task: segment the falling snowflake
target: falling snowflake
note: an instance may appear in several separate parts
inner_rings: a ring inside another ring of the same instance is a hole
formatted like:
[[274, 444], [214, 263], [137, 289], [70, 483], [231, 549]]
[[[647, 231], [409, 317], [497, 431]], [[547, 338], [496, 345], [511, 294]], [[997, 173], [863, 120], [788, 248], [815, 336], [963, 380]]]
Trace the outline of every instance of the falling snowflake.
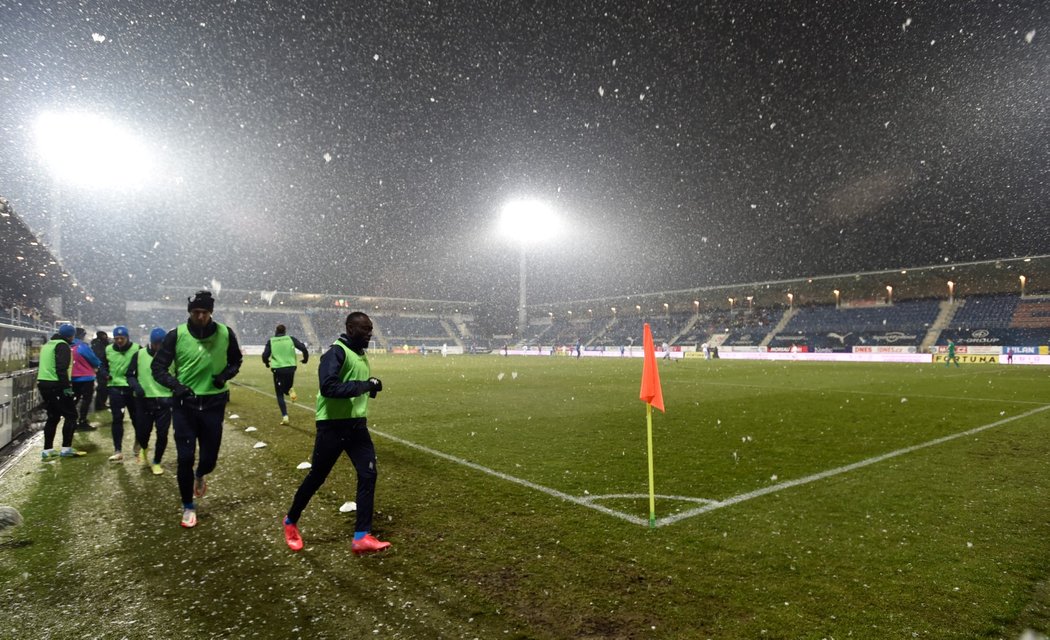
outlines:
[[598, 92], [600, 96], [600, 97], [604, 97], [605, 92], [603, 87], [599, 85]]
[[326, 163], [330, 162], [332, 159], [332, 155], [328, 152], [323, 153], [323, 158]]
[[1025, 34], [1025, 42], [1029, 44], [1033, 41], [1036, 31], [1033, 29]]
[[97, 43], [101, 43], [105, 41], [106, 39], [107, 38], [103, 35], [97, 33], [93, 33], [92, 36], [93, 41]]

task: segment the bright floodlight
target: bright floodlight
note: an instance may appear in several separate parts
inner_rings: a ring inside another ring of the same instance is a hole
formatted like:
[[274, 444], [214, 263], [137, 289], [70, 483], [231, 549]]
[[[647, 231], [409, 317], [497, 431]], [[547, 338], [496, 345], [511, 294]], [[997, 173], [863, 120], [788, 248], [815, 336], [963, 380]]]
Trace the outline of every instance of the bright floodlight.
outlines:
[[76, 112], [50, 112], [40, 115], [36, 122], [35, 130], [39, 151], [57, 179], [85, 187], [111, 189], [133, 188], [143, 183], [151, 171], [152, 159], [145, 144], [129, 132], [113, 122], [95, 114]]
[[561, 221], [551, 208], [543, 202], [532, 200], [515, 200], [507, 203], [502, 209], [499, 221], [499, 230], [501, 235], [525, 244], [530, 244], [552, 239], [550, 237], [557, 235], [561, 228]]

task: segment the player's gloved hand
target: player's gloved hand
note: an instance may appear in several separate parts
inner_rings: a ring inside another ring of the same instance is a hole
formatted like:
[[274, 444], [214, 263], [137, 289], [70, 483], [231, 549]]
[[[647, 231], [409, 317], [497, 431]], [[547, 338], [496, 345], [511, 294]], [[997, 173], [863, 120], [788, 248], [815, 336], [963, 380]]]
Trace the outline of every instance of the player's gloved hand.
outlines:
[[370, 386], [369, 397], [374, 399], [377, 395], [377, 393], [381, 391], [383, 387], [382, 383], [379, 379], [374, 377], [370, 377], [367, 381]]
[[190, 387], [180, 384], [173, 389], [173, 397], [177, 399], [184, 399], [194, 397], [194, 393]]
[[212, 383], [215, 388], [222, 388], [226, 382], [226, 378], [221, 375], [215, 375], [212, 379]]
[[74, 395], [73, 389], [69, 387], [62, 389], [62, 395], [66, 397], [73, 397]]

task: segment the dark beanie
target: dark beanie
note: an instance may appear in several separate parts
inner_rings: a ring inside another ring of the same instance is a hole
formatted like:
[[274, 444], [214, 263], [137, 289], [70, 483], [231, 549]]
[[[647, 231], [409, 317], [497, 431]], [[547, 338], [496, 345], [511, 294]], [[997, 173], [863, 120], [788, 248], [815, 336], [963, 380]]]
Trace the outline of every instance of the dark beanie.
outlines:
[[209, 291], [203, 290], [197, 292], [192, 299], [188, 299], [188, 305], [187, 310], [191, 311], [195, 309], [204, 309], [210, 311], [214, 311], [214, 299]]

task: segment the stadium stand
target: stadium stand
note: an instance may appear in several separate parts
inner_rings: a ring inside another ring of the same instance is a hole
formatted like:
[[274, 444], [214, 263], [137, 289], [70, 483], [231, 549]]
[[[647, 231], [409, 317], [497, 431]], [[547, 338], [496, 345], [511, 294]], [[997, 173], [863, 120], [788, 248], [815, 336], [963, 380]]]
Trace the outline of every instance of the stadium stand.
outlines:
[[890, 305], [837, 308], [833, 305], [812, 306], [803, 308], [790, 320], [784, 329], [770, 340], [769, 347], [776, 349], [785, 349], [793, 346], [804, 347], [812, 351], [847, 351], [857, 345], [872, 345], [919, 346], [940, 311], [940, 301], [931, 299], [903, 301]]
[[1023, 298], [1017, 295], [990, 295], [967, 298], [951, 320], [950, 327], [941, 333], [937, 344], [946, 344], [949, 339], [960, 345], [975, 346], [1015, 346], [1047, 344], [1050, 340], [1050, 298], [1043, 297]]

